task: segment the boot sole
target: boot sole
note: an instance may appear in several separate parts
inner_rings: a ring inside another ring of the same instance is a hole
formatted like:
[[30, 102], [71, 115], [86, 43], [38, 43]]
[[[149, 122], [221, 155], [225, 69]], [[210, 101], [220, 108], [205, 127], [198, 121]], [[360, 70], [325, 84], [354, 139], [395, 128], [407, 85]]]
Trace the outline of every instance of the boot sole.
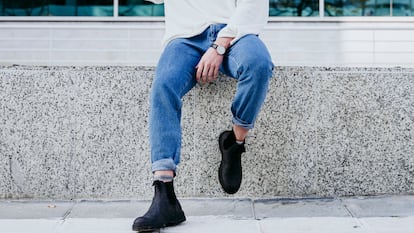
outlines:
[[135, 231], [139, 233], [148, 233], [152, 232], [159, 233], [161, 228], [174, 226], [178, 225], [183, 222], [187, 220], [186, 219], [185, 217], [175, 222], [173, 222], [167, 223], [160, 227], [140, 227], [134, 228], [133, 226], [133, 231]]
[[142, 230], [136, 232], [140, 233], [160, 233], [160, 229], [155, 229], [151, 230]]

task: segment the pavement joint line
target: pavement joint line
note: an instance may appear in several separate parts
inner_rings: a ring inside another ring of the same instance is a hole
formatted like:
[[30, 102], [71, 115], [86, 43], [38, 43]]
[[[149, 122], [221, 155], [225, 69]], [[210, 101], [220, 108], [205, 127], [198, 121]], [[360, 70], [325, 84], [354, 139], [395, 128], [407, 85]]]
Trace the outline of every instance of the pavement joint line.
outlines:
[[64, 219], [63, 219], [60, 221], [59, 222], [56, 226], [54, 230], [54, 233], [60, 233], [62, 228], [63, 228], [63, 226], [66, 220]]
[[63, 215], [60, 219], [59, 223], [57, 225], [54, 230], [54, 233], [58, 233], [62, 232], [62, 230], [66, 221], [69, 217], [73, 210], [76, 205], [77, 205], [78, 201], [73, 200], [72, 202], [71, 200], [71, 205], [68, 209]]
[[255, 201], [251, 199], [249, 200], [251, 204], [251, 210], [253, 215], [253, 219], [258, 220], [256, 215], [255, 202]]
[[79, 202], [74, 201], [70, 207], [65, 213], [62, 217], [63, 222], [69, 217], [72, 212], [74, 208], [77, 204]]
[[364, 219], [359, 218], [357, 215], [352, 212], [350, 208], [348, 208], [347, 204], [345, 204], [343, 203], [344, 199], [340, 198], [339, 198], [342, 204], [342, 205], [350, 216], [355, 222], [356, 220], [357, 225], [353, 227], [359, 227], [363, 229], [365, 233], [366, 230], [367, 232], [368, 233], [372, 233], [372, 230], [366, 228], [369, 228], [367, 224], [362, 220]]
[[339, 201], [345, 210], [349, 215], [350, 217], [356, 219], [354, 218], [358, 218], [357, 215], [352, 212], [351, 209], [350, 210], [345, 202], [344, 204], [344, 198], [343, 198], [337, 197], [339, 198], [334, 198], [338, 201]]
[[261, 221], [257, 219], [255, 219], [255, 222], [257, 227], [259, 231], [259, 233], [264, 233], [263, 229], [262, 228]]
[[[357, 218], [357, 216], [350, 210], [346, 204], [343, 204], [343, 206], [347, 212], [350, 216], [350, 217], [355, 218]], [[341, 201], [342, 203], [342, 200]]]

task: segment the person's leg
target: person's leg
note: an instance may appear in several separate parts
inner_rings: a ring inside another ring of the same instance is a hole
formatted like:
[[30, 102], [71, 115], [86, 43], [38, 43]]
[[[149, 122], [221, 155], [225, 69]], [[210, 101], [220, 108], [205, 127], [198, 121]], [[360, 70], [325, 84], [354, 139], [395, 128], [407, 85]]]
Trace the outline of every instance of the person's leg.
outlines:
[[152, 84], [150, 104], [149, 135], [151, 152], [152, 172], [165, 171], [175, 171], [176, 167], [180, 160], [181, 136], [181, 117], [182, 97], [195, 86], [196, 82], [194, 77], [195, 67], [200, 58], [199, 52], [193, 48], [191, 41], [186, 39], [177, 39], [169, 43], [165, 49], [160, 59], [156, 69], [156, 75]]
[[269, 80], [272, 76], [273, 65], [271, 58], [267, 49], [260, 39], [254, 35], [247, 35], [235, 43], [229, 50], [224, 59], [221, 69], [222, 72], [238, 80], [237, 89], [231, 108], [233, 116], [233, 127], [231, 131], [225, 131], [220, 134], [219, 139], [219, 146], [222, 156], [222, 160], [219, 169], [219, 180], [224, 190], [228, 193], [232, 194], [237, 192], [240, 187], [242, 177], [241, 158], [241, 154], [245, 151], [244, 142], [249, 130], [253, 128], [258, 114], [263, 103], [268, 89]]
[[201, 57], [211, 44], [211, 39], [216, 36], [219, 30], [226, 25], [211, 25], [202, 33], [196, 36], [186, 39], [176, 39], [169, 43], [165, 49], [159, 61], [156, 72], [156, 76], [152, 86], [150, 112], [150, 139], [152, 170], [156, 176], [169, 176], [175, 172], [176, 167], [180, 161], [181, 137], [181, 112], [182, 98], [196, 83], [195, 74], [197, 65]]
[[181, 117], [182, 97], [197, 83], [194, 77], [195, 67], [201, 56], [195, 46], [194, 41], [185, 39], [176, 39], [168, 44], [160, 58], [157, 68], [155, 77], [152, 85], [150, 101], [150, 129], [149, 129], [151, 153], [152, 169], [155, 180], [153, 184], [155, 192], [150, 208], [143, 216], [135, 219], [132, 227], [134, 231], [149, 231], [158, 229], [163, 227], [176, 225], [186, 220], [185, 216], [180, 204], [175, 195], [173, 184], [173, 178], [177, 165], [180, 160], [181, 136]]
[[[224, 60], [221, 71], [226, 74], [238, 80], [236, 93], [232, 104], [231, 109], [233, 116], [233, 123], [238, 132], [240, 127], [244, 129], [240, 134], [246, 134], [246, 130], [253, 129], [257, 116], [264, 101], [267, 93], [269, 81], [272, 76], [273, 64], [269, 53], [263, 42], [255, 35], [247, 35], [239, 40], [230, 48], [228, 53]], [[244, 140], [244, 137], [239, 138]]]

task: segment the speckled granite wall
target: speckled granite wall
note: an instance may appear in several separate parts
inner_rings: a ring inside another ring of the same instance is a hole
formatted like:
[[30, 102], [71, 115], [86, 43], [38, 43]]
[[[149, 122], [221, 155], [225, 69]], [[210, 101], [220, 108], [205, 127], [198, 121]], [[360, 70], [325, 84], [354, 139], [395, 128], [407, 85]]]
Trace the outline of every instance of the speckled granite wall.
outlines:
[[[243, 156], [244, 174], [241, 190], [235, 196], [246, 197], [297, 196], [328, 196], [414, 193], [414, 69], [388, 68], [333, 68], [311, 67], [277, 67], [267, 99], [255, 128], [247, 140], [247, 153]], [[12, 66], [0, 68], [0, 198], [74, 199], [150, 199], [152, 194], [148, 141], [147, 137], [148, 95], [154, 71], [152, 67], [32, 67]], [[223, 77], [216, 83], [195, 88], [184, 98], [182, 159], [176, 181], [177, 194], [181, 197], [226, 197], [219, 187], [217, 172], [220, 157], [217, 145], [217, 137], [221, 131], [231, 126], [229, 107], [236, 84], [233, 80]]]

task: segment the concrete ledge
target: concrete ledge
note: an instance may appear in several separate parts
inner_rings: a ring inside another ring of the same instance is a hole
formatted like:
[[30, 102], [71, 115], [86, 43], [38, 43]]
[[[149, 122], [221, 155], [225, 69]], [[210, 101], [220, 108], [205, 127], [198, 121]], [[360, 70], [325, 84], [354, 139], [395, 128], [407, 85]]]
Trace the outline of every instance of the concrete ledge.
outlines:
[[[202, 216], [229, 217], [235, 220], [245, 220], [249, 219], [260, 220], [264, 220], [270, 218], [306, 218], [329, 217], [350, 217], [355, 218], [378, 217], [391, 217], [395, 218], [414, 217], [414, 196], [410, 195], [399, 195], [397, 196], [353, 197], [327, 198], [295, 198], [263, 199], [213, 198], [180, 198], [180, 202], [187, 216]], [[137, 216], [142, 216], [147, 210], [152, 201], [148, 200], [75, 200], [67, 201], [45, 200], [0, 200], [0, 220], [11, 219], [59, 219], [63, 220], [84, 218], [91, 219], [107, 219], [124, 218], [133, 219]]]
[[[182, 205], [186, 215], [187, 221], [177, 226], [161, 229], [162, 233], [200, 233], [223, 232], [252, 233], [273, 233], [277, 232], [290, 233], [309, 233], [324, 232], [347, 233], [353, 232], [360, 233], [383, 232], [411, 233], [414, 226], [414, 196], [399, 196], [394, 196], [338, 198], [275, 199], [265, 200], [260, 199], [210, 198], [180, 199]], [[133, 200], [115, 201], [55, 201], [51, 200], [43, 201], [13, 201], [0, 201], [0, 225], [3, 232], [16, 233], [27, 232], [28, 227], [31, 233], [66, 233], [81, 232], [130, 233], [133, 220], [138, 216], [143, 215], [150, 205], [150, 201], [137, 201]]]
[[[414, 69], [392, 68], [279, 67], [275, 70], [267, 100], [256, 125], [247, 141], [247, 152], [243, 159], [244, 173], [242, 188], [236, 196], [261, 198], [277, 196], [292, 197], [314, 197], [414, 193]], [[11, 66], [0, 68], [0, 198], [73, 199], [147, 199], [152, 196], [151, 179], [147, 133], [148, 96], [154, 71], [154, 67], [35, 67]], [[217, 146], [217, 137], [222, 130], [231, 127], [231, 118], [229, 108], [235, 88], [235, 81], [222, 76], [217, 83], [195, 88], [184, 98], [183, 121], [183, 143], [182, 158], [176, 182], [178, 195], [182, 197], [218, 197], [227, 196], [221, 191], [217, 178], [217, 170], [220, 158]]]

